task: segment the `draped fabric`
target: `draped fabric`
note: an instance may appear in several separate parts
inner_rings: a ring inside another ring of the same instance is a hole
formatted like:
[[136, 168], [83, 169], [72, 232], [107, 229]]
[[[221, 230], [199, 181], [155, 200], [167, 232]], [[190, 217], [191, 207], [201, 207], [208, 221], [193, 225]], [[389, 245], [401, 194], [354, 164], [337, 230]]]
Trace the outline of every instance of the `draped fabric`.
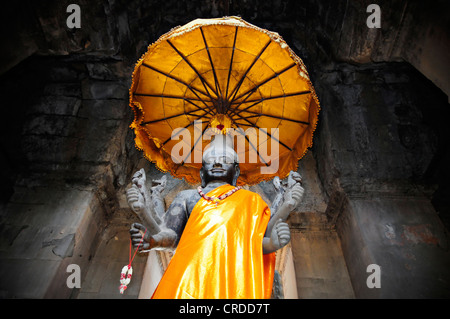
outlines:
[[[267, 205], [258, 194], [242, 189], [223, 200], [217, 205], [202, 198], [195, 206], [188, 220], [175, 253], [152, 298], [157, 299], [191, 298], [208, 299], [251, 299], [270, 298], [272, 289], [275, 261], [275, 253], [263, 255], [262, 242], [267, 225], [270, 218], [270, 210]], [[226, 184], [211, 191], [206, 195], [217, 197], [231, 190], [233, 186]]]

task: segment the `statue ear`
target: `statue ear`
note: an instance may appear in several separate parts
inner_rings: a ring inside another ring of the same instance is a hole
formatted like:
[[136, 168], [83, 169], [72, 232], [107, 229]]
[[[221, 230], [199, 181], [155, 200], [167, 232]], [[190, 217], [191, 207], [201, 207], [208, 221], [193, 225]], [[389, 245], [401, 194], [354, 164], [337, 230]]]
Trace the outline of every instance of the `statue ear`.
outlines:
[[206, 186], [206, 181], [204, 177], [205, 173], [204, 174], [204, 169], [203, 166], [200, 170], [201, 186], [203, 188], [207, 187]]
[[235, 173], [233, 177], [232, 184], [234, 186], [236, 186], [237, 180], [240, 174], [240, 170], [239, 165], [238, 163], [235, 163]]

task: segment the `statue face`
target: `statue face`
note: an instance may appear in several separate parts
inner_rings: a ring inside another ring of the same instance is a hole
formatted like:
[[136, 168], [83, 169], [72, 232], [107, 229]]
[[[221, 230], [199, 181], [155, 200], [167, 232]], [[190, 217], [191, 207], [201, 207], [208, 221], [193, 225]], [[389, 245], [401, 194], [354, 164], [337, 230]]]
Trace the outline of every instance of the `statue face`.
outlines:
[[202, 186], [205, 187], [209, 182], [214, 181], [223, 181], [233, 185], [235, 185], [237, 178], [239, 174], [239, 165], [234, 160], [233, 154], [228, 154], [211, 154], [207, 156], [203, 159], [202, 168], [200, 173], [202, 180]]

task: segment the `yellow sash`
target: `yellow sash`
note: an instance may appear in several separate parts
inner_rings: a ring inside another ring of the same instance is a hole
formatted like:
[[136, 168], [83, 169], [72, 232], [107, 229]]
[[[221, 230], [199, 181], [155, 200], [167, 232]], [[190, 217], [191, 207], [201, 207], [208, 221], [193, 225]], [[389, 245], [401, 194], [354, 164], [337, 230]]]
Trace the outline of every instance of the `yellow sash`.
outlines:
[[[191, 298], [208, 299], [234, 299], [243, 298], [247, 299], [270, 298], [272, 289], [275, 261], [275, 253], [263, 255], [262, 242], [267, 225], [270, 218], [270, 210], [267, 205], [258, 194], [242, 189], [223, 200], [217, 205], [202, 198], [195, 206], [188, 220], [175, 253], [152, 298], [159, 299]], [[231, 190], [233, 186], [226, 184], [211, 191], [206, 195], [217, 197]]]

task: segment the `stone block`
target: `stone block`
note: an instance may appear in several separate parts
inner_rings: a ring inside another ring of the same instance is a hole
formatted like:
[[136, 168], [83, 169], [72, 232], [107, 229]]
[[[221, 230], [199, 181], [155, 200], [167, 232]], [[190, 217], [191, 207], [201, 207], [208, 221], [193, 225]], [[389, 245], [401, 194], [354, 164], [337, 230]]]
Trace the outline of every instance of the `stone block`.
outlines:
[[[337, 224], [337, 229], [341, 238], [342, 246], [355, 292], [356, 297], [361, 298], [449, 298], [450, 275], [448, 271], [450, 264], [450, 254], [448, 250], [448, 236], [442, 223], [427, 199], [419, 198], [368, 198], [351, 199], [339, 218]], [[381, 268], [381, 289], [367, 287], [366, 280], [369, 275], [366, 270], [369, 264], [378, 264]]]
[[77, 190], [72, 188], [58, 189], [47, 187], [28, 188], [18, 187], [17, 192], [3, 214], [0, 229], [8, 236], [2, 236], [0, 243], [0, 257], [2, 269], [12, 267], [17, 268], [17, 275], [13, 270], [13, 275], [21, 278], [17, 284], [7, 281], [4, 286], [0, 288], [0, 294], [8, 298], [12, 297], [25, 298], [67, 298], [76, 294], [76, 290], [69, 289], [66, 284], [66, 280], [69, 275], [66, 270], [68, 264], [75, 263], [81, 267], [82, 279], [86, 275], [89, 262], [97, 247], [99, 234], [104, 224], [102, 212], [98, 203], [94, 203], [95, 195], [90, 191]]
[[354, 298], [353, 288], [348, 274], [345, 260], [341, 248], [339, 239], [336, 232], [328, 230], [312, 231], [308, 230], [302, 231], [294, 230], [292, 233], [292, 251], [295, 266], [298, 294], [299, 298], [317, 298], [321, 299], [330, 298]]
[[80, 82], [76, 81], [77, 82], [69, 83], [49, 83], [45, 85], [43, 92], [43, 94], [51, 100], [53, 98], [54, 100], [57, 96], [59, 98], [70, 97], [81, 98], [81, 87]]
[[[106, 270], [108, 267], [109, 261], [105, 260], [96, 260], [91, 263], [89, 267], [87, 272], [86, 277], [81, 286], [80, 295], [84, 293], [93, 293], [98, 294], [102, 286], [103, 281], [104, 281], [107, 274]], [[120, 272], [118, 277], [120, 277]]]
[[105, 100], [106, 99], [121, 99], [126, 100], [128, 96], [128, 92], [129, 88], [123, 82], [115, 81], [102, 81], [90, 80], [86, 79], [82, 81], [82, 95], [83, 99]]
[[76, 117], [71, 116], [51, 115], [37, 115], [30, 118], [28, 122], [24, 124], [23, 135], [41, 135], [48, 136], [69, 137], [73, 137], [80, 136], [81, 133], [76, 131], [78, 122], [80, 119]]
[[27, 109], [25, 114], [32, 116], [36, 114], [59, 115], [65, 115], [76, 116], [81, 105], [81, 101], [78, 96], [65, 95], [57, 96], [50, 96], [46, 95], [39, 98], [38, 102], [37, 102], [32, 105]]
[[61, 261], [45, 260], [35, 260], [31, 259], [27, 260], [19, 259], [8, 259], [2, 261], [0, 264], [0, 275], [2, 279], [0, 282], [0, 294], [3, 298], [36, 299], [43, 298], [50, 284], [49, 279], [54, 277]]
[[131, 111], [128, 105], [128, 101], [124, 99], [123, 100], [117, 99], [111, 99], [107, 100], [84, 100], [78, 116], [100, 121], [105, 120], [122, 120], [128, 116], [131, 112]]
[[39, 161], [58, 163], [66, 163], [72, 161], [76, 154], [79, 138], [59, 136], [45, 136], [27, 135], [22, 138], [22, 148], [28, 161], [33, 162], [41, 162]]
[[111, 81], [116, 80], [119, 78], [124, 78], [128, 79], [133, 69], [122, 61], [118, 61], [116, 62], [105, 62], [87, 63], [86, 65], [89, 75], [92, 79], [99, 80], [106, 80]]

